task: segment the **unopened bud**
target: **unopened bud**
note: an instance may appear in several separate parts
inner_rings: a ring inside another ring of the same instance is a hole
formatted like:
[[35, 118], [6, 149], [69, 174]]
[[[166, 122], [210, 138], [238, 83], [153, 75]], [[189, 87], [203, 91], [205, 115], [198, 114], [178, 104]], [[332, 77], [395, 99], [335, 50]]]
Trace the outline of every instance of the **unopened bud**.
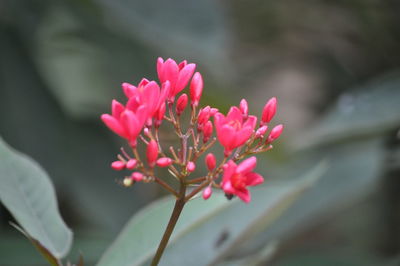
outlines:
[[189, 161], [186, 168], [188, 172], [193, 172], [195, 170], [196, 166], [194, 162], [190, 161]]
[[203, 80], [201, 74], [198, 72], [196, 72], [193, 76], [190, 86], [190, 94], [191, 104], [195, 106], [197, 106], [200, 100], [202, 94], [203, 88]]
[[187, 93], [186, 95], [185, 93], [181, 95], [178, 99], [176, 105], [176, 112], [178, 116], [182, 114], [182, 113], [186, 107], [188, 102], [188, 98]]
[[255, 136], [257, 138], [262, 138], [268, 129], [268, 126], [264, 125], [257, 129]]
[[207, 107], [202, 108], [199, 113], [198, 118], [198, 124], [204, 124], [209, 120], [210, 116], [210, 106], [205, 106]]
[[156, 166], [162, 167], [166, 167], [172, 164], [173, 162], [174, 161], [170, 158], [166, 157], [161, 157], [163, 158], [159, 158], [156, 163], [158, 165]]
[[156, 141], [155, 140], [151, 140], [148, 145], [147, 147], [147, 151], [146, 153], [148, 164], [150, 167], [154, 167], [158, 156], [158, 145]]
[[242, 99], [240, 103], [240, 107], [239, 105], [241, 111], [244, 118], [247, 118], [248, 116], [248, 104], [246, 100], [244, 99]]
[[208, 122], [204, 125], [203, 132], [203, 142], [206, 143], [210, 138], [212, 134], [213, 130], [213, 126], [211, 122], [212, 121], [206, 121]]
[[134, 172], [131, 174], [131, 178], [135, 181], [138, 182], [142, 180], [143, 180], [143, 174], [139, 172]]
[[119, 171], [125, 168], [125, 163], [121, 161], [114, 161], [113, 163], [112, 161], [111, 167], [115, 170]]
[[206, 187], [203, 191], [202, 196], [204, 200], [207, 200], [212, 194], [212, 190], [211, 186]]
[[132, 170], [136, 167], [137, 163], [137, 160], [135, 159], [130, 159], [126, 164], [126, 168], [130, 170]]
[[212, 153], [208, 153], [205, 158], [206, 165], [209, 171], [215, 170], [214, 169], [216, 166], [216, 159], [214, 154]]
[[267, 102], [263, 109], [262, 116], [262, 124], [269, 123], [275, 115], [277, 107], [277, 99], [274, 97]]
[[275, 126], [271, 131], [268, 138], [268, 142], [271, 142], [279, 138], [281, 134], [283, 131], [283, 125], [281, 124], [276, 126]]

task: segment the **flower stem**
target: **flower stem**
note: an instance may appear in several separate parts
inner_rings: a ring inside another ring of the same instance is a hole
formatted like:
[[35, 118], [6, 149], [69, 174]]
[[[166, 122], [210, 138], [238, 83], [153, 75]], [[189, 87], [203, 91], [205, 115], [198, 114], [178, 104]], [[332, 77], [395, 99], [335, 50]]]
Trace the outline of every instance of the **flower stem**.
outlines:
[[157, 266], [166, 247], [170, 238], [181, 213], [186, 202], [185, 200], [186, 186], [182, 181], [181, 184], [179, 193], [179, 197], [176, 199], [174, 208], [167, 226], [163, 236], [160, 242], [155, 255], [152, 261], [151, 266]]

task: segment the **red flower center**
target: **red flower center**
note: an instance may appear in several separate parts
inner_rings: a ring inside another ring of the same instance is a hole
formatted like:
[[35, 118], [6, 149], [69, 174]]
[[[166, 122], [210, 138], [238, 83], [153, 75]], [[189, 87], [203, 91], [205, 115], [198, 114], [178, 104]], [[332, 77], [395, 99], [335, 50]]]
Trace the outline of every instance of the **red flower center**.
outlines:
[[243, 175], [239, 173], [235, 173], [231, 178], [231, 182], [233, 187], [237, 189], [244, 189], [246, 186], [246, 177]]

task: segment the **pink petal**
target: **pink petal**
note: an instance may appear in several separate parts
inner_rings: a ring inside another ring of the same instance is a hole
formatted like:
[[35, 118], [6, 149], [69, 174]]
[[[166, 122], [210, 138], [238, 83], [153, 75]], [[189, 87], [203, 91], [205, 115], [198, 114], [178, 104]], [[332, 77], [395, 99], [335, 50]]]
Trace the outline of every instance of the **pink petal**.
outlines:
[[[148, 109], [146, 105], [142, 105], [138, 107], [136, 112], [136, 116], [138, 120], [138, 122], [141, 128], [142, 128], [144, 124], [148, 117]], [[138, 130], [141, 131], [141, 130], [142, 129]]]
[[175, 87], [174, 93], [175, 95], [184, 89], [187, 85], [194, 72], [196, 65], [194, 64], [188, 64], [181, 70], [180, 70]]
[[159, 79], [161, 83], [165, 82], [164, 71], [164, 61], [160, 56], [157, 60], [157, 71]]
[[103, 114], [101, 117], [102, 121], [105, 123], [108, 128], [118, 135], [124, 138], [128, 138], [127, 132], [117, 119], [116, 119], [112, 116], [108, 114]]
[[246, 189], [242, 189], [244, 190], [236, 190], [235, 193], [238, 197], [246, 203], [249, 203], [251, 200], [251, 196], [248, 190]]
[[160, 92], [160, 88], [156, 82], [152, 81], [148, 83], [144, 88], [142, 96], [143, 96], [143, 102], [145, 102], [146, 103], [150, 113], [149, 115], [152, 116], [154, 113], [156, 111], [159, 99]]
[[236, 147], [234, 145], [235, 135], [235, 131], [232, 127], [227, 125], [223, 125], [220, 129], [217, 135], [218, 139], [222, 146], [224, 146], [227, 150], [231, 150]]
[[236, 137], [234, 141], [234, 145], [233, 145], [235, 148], [240, 146], [244, 144], [251, 136], [253, 132], [253, 129], [249, 127], [246, 127], [236, 132]]
[[112, 116], [117, 119], [119, 119], [121, 114], [125, 109], [125, 108], [122, 104], [115, 100], [112, 100]]
[[231, 180], [224, 182], [223, 181], [222, 187], [223, 191], [228, 194], [234, 194], [235, 192], [235, 190], [232, 185], [230, 181]]
[[238, 107], [234, 106], [232, 106], [229, 111], [226, 117], [228, 121], [238, 121], [241, 125], [242, 123], [242, 113]]
[[243, 123], [243, 127], [251, 127], [253, 129], [255, 128], [257, 121], [257, 117], [251, 115], [247, 117], [249, 118]]
[[126, 109], [130, 110], [131, 111], [136, 112], [137, 108], [141, 105], [140, 104], [138, 100], [138, 97], [134, 97], [136, 96], [132, 97], [128, 100], [128, 101], [126, 105]]
[[232, 160], [229, 160], [224, 166], [223, 174], [223, 178], [222, 179], [223, 183], [230, 181], [231, 178], [234, 173], [235, 173], [237, 166]]
[[[164, 69], [163, 76], [164, 74], [164, 79], [163, 81], [169, 80], [170, 82], [171, 88], [175, 88], [175, 85], [178, 78], [179, 73], [179, 69], [178, 66], [174, 60], [170, 59], [168, 59], [164, 64]], [[176, 94], [171, 95], [171, 93], [170, 91], [170, 96], [175, 96]], [[175, 92], [173, 91], [172, 91], [173, 94]]]
[[131, 111], [130, 110], [126, 110], [122, 113], [121, 118], [121, 122], [126, 129], [128, 133], [130, 139], [136, 139], [137, 136], [141, 129], [139, 129], [139, 124], [135, 114]]
[[264, 182], [264, 178], [259, 174], [258, 173], [250, 172], [251, 173], [247, 173], [246, 178], [247, 176], [247, 185], [250, 186], [255, 186], [260, 184]]
[[253, 156], [247, 159], [242, 162], [237, 166], [236, 173], [239, 173], [245, 175], [251, 172], [255, 169], [257, 162], [257, 160], [255, 156]]
[[129, 98], [133, 97], [136, 93], [137, 88], [133, 85], [129, 83], [124, 82], [123, 84], [122, 82], [122, 85], [123, 91], [127, 98]]

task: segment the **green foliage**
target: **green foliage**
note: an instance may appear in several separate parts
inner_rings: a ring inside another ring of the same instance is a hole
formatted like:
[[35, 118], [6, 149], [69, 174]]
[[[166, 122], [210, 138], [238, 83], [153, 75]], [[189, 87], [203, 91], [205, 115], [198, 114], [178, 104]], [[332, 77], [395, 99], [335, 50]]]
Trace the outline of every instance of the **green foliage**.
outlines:
[[8, 209], [23, 228], [35, 244], [46, 249], [57, 258], [62, 258], [67, 254], [71, 246], [72, 238], [72, 232], [65, 224], [60, 215], [57, 204], [54, 188], [47, 175], [39, 165], [26, 156], [10, 148], [4, 141], [0, 139], [0, 157], [2, 158], [0, 162], [0, 197], [1, 201]]

